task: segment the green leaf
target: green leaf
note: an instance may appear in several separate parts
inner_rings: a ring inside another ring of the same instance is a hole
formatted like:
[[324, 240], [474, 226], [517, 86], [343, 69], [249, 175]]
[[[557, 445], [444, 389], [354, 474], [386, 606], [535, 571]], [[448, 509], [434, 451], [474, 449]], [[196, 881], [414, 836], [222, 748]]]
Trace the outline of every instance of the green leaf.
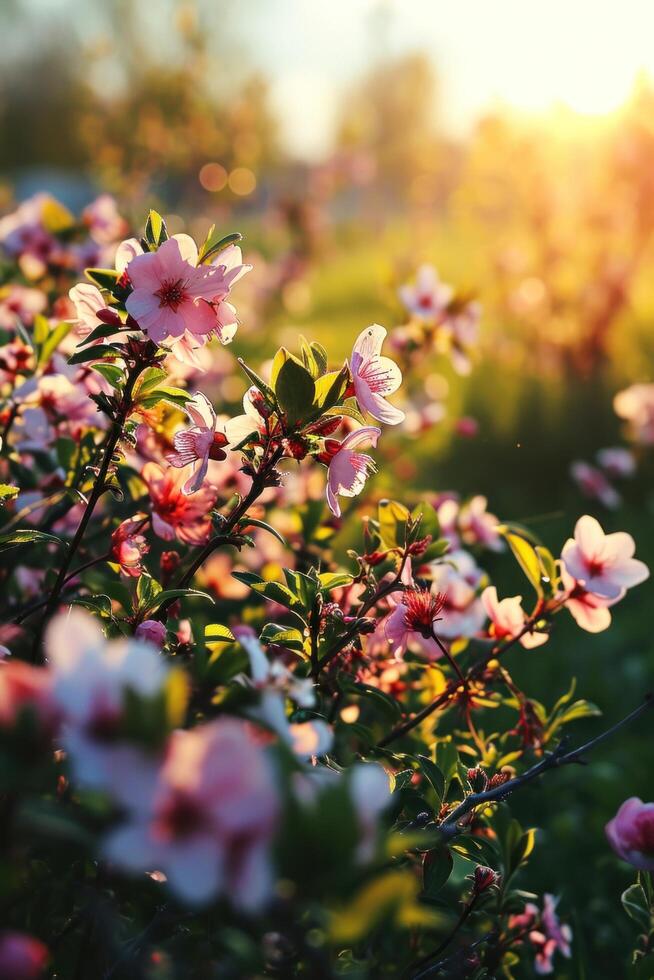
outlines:
[[73, 324], [65, 321], [60, 323], [51, 330], [41, 345], [38, 353], [37, 366], [42, 367], [47, 364], [55, 350], [72, 329]]
[[276, 538], [284, 547], [289, 547], [285, 539], [276, 529], [266, 522], [255, 518], [247, 517], [240, 522], [240, 527], [244, 528], [244, 529], [251, 526], [259, 528], [268, 532]]
[[151, 408], [163, 401], [177, 408], [183, 409], [192, 398], [187, 391], [177, 388], [169, 386], [162, 386], [162, 387], [151, 390], [144, 396], [138, 395], [137, 403], [144, 408]]
[[0, 484], [0, 506], [16, 498], [20, 491], [19, 487], [7, 484]]
[[288, 356], [280, 369], [275, 382], [275, 394], [280, 407], [285, 414], [290, 425], [294, 425], [301, 419], [309, 415], [314, 401], [315, 391], [315, 383], [311, 375], [299, 361], [286, 352]]
[[438, 800], [439, 806], [442, 802], [445, 794], [445, 776], [439, 767], [429, 758], [423, 755], [418, 755], [418, 762], [422, 773], [433, 788]]
[[453, 870], [454, 860], [452, 854], [446, 846], [426, 853], [423, 860], [423, 888], [426, 895], [430, 897], [435, 897], [447, 882]]
[[543, 596], [543, 590], [541, 581], [542, 573], [540, 560], [534, 546], [524, 538], [509, 530], [505, 525], [497, 528], [507, 541], [518, 563], [539, 597]]
[[367, 424], [366, 420], [359, 410], [357, 406], [356, 400], [348, 397], [342, 405], [325, 410], [323, 414], [330, 417], [343, 416], [351, 418], [363, 425]]
[[78, 347], [86, 346], [90, 343], [119, 333], [123, 331], [123, 328], [114, 324], [101, 323], [96, 327], [78, 344]]
[[277, 404], [274, 392], [270, 386], [262, 379], [244, 362], [242, 358], [237, 358], [238, 362], [252, 383], [263, 395], [271, 408], [276, 408]]
[[145, 238], [150, 245], [157, 247], [169, 238], [165, 223], [161, 215], [154, 210], [150, 210], [146, 224], [145, 231]]
[[318, 369], [318, 375], [321, 376], [327, 371], [328, 363], [328, 357], [325, 348], [320, 344], [316, 342], [311, 342], [310, 347]]
[[79, 350], [69, 358], [68, 363], [73, 364], [86, 363], [91, 361], [100, 360], [107, 357], [117, 358], [122, 356], [121, 352], [113, 346], [104, 344], [100, 344], [95, 346]]
[[235, 636], [229, 628], [220, 624], [212, 624], [205, 627], [205, 641], [207, 644], [221, 642], [235, 642], [236, 640]]
[[157, 594], [155, 604], [149, 611], [152, 611], [167, 602], [179, 598], [203, 598], [208, 600], [211, 604], [215, 604], [214, 598], [209, 594], [200, 590], [186, 588], [184, 589], [167, 589]]
[[328, 373], [317, 379], [315, 383], [315, 388], [314, 407], [322, 412], [325, 412], [337, 405], [343, 396], [347, 387], [349, 372], [349, 368], [345, 367], [341, 371]]
[[63, 543], [59, 537], [39, 531], [30, 529], [17, 529], [0, 536], [0, 552], [6, 551], [24, 544], [39, 543], [43, 543], [47, 542], [62, 545]]
[[206, 239], [199, 251], [198, 264], [203, 263], [230, 245], [242, 240], [242, 235], [239, 233], [231, 233], [219, 239], [214, 233], [215, 229], [215, 225], [210, 229]]
[[142, 574], [137, 581], [136, 595], [138, 607], [141, 611], [146, 610], [157, 607], [155, 605], [157, 598], [162, 591], [162, 587], [157, 581], [147, 574]]
[[98, 373], [107, 380], [112, 387], [116, 387], [124, 380], [124, 370], [114, 363], [101, 362], [91, 365], [92, 369]]
[[410, 515], [408, 510], [402, 503], [385, 499], [378, 504], [378, 517], [380, 534], [382, 546], [386, 549], [403, 548], [406, 540], [406, 531], [407, 521]]
[[102, 289], [113, 292], [120, 274], [117, 270], [94, 268], [87, 268], [84, 273], [88, 279]]
[[625, 890], [621, 896], [621, 900], [624, 910], [631, 919], [636, 922], [643, 931], [649, 933], [652, 919], [645, 894], [641, 884], [635, 882]]
[[300, 630], [273, 623], [268, 623], [264, 627], [260, 635], [260, 641], [265, 644], [273, 644], [285, 647], [292, 650], [300, 652], [304, 651], [304, 638]]
[[321, 573], [319, 576], [320, 587], [321, 591], [328, 592], [338, 588], [346, 587], [352, 583], [354, 577], [350, 574], [345, 572], [337, 572], [333, 573]]

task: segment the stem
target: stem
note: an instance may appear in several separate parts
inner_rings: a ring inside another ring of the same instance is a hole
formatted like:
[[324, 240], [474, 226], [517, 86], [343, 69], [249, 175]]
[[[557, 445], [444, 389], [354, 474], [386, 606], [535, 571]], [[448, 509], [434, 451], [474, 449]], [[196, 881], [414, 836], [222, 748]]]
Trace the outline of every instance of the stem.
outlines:
[[[267, 478], [283, 454], [283, 450], [280, 446], [270, 456], [267, 460], [263, 460], [259, 469], [255, 475], [249, 492], [233, 510], [225, 520], [220, 533], [211, 539], [207, 543], [183, 574], [179, 581], [173, 588], [179, 589], [187, 587], [198, 570], [216, 548], [223, 544], [238, 541], [238, 536], [231, 534], [235, 527], [246, 514], [251, 505], [256, 501], [266, 487]], [[165, 621], [167, 610], [175, 600], [171, 600], [162, 604], [158, 610], [156, 618], [161, 621]]]
[[[383, 748], [392, 742], [408, 733], [434, 712], [447, 703], [456, 692], [461, 682], [457, 678], [457, 684], [451, 683], [431, 702], [413, 716], [398, 725], [378, 743], [378, 747]], [[465, 686], [485, 672], [489, 663], [498, 658], [518, 643], [523, 636], [532, 630], [536, 621], [542, 617], [542, 612], [538, 609], [525, 624], [521, 631], [507, 641], [501, 646], [496, 646], [481, 660], [467, 672], [463, 679]]]
[[[66, 584], [84, 571], [93, 566], [102, 562], [110, 560], [111, 556], [111, 551], [100, 556], [91, 559], [79, 566], [67, 575], [62, 584], [62, 590]], [[46, 598], [30, 606], [18, 614], [13, 620], [14, 623], [19, 624], [39, 609], [44, 607], [49, 601], [49, 597]]]
[[108, 433], [102, 451], [102, 460], [85, 509], [77, 529], [68, 549], [51, 593], [46, 604], [46, 608], [35, 639], [35, 648], [38, 643], [46, 622], [56, 608], [59, 597], [67, 577], [73, 558], [79, 547], [99, 499], [105, 491], [105, 483], [114, 453], [122, 435], [124, 426], [132, 408], [132, 393], [136, 382], [145, 365], [139, 361], [129, 370], [119, 409]]
[[425, 966], [431, 960], [442, 954], [451, 943], [467, 920], [470, 915], [473, 911], [480, 894], [474, 894], [470, 900], [465, 905], [457, 921], [451, 931], [436, 949], [423, 957], [414, 964], [415, 969]]
[[[382, 599], [391, 594], [404, 588], [401, 578], [409, 554], [407, 549], [403, 554], [399, 569], [392, 581], [380, 587], [357, 611], [357, 618], [363, 617]], [[354, 623], [326, 652], [317, 662], [315, 670], [312, 670], [312, 676], [317, 677], [321, 670], [335, 658], [341, 650], [359, 634], [359, 627]]]
[[439, 826], [439, 830], [449, 836], [455, 836], [461, 831], [460, 820], [478, 806], [500, 801], [510, 794], [533, 780], [544, 772], [569, 764], [581, 762], [581, 757], [622, 728], [633, 721], [654, 705], [654, 697], [649, 693], [642, 703], [611, 727], [579, 747], [565, 752], [565, 742], [561, 742], [554, 750], [525, 772], [492, 789], [468, 795]]

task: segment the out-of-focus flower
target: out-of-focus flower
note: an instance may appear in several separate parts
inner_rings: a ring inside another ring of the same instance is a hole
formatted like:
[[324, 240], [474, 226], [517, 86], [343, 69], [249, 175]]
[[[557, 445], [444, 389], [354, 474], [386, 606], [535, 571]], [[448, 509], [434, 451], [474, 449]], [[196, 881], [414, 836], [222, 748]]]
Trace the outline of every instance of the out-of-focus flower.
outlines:
[[599, 464], [610, 477], [617, 478], [625, 478], [633, 476], [636, 471], [636, 460], [631, 450], [621, 447], [608, 447], [597, 451], [596, 458]]
[[374, 448], [381, 433], [379, 428], [372, 426], [365, 426], [348, 434], [342, 442], [326, 440], [326, 452], [334, 451], [330, 458], [326, 493], [328, 504], [333, 514], [338, 517], [342, 514], [337, 495], [355, 497], [361, 493], [370, 474], [376, 470], [374, 461], [369, 455], [356, 451], [370, 443]]
[[[522, 596], [507, 597], [502, 600], [498, 600], [497, 591], [494, 586], [489, 586], [481, 593], [481, 599], [485, 610], [491, 622], [489, 630], [489, 634], [496, 640], [508, 639], [518, 636], [525, 627], [526, 618], [522, 605]], [[520, 637], [519, 643], [526, 649], [534, 648], [548, 641], [548, 634], [543, 632], [529, 631]]]
[[10, 284], [0, 288], [0, 327], [7, 329], [15, 329], [17, 319], [25, 326], [29, 326], [33, 323], [35, 315], [43, 313], [47, 305], [47, 296], [39, 289], [24, 286], [19, 284]]
[[479, 324], [481, 317], [481, 305], [475, 301], [467, 301], [461, 304], [456, 301], [448, 308], [443, 325], [447, 329], [450, 336], [450, 352], [454, 369], [461, 375], [468, 375], [472, 367], [468, 350], [476, 344], [478, 338]]
[[654, 445], [654, 383], [640, 383], [633, 385], [617, 394], [614, 399], [614, 409], [617, 415], [628, 422], [631, 436], [636, 442], [642, 445]]
[[569, 539], [563, 548], [561, 557], [569, 574], [587, 590], [605, 598], [612, 599], [620, 597], [624, 590], [641, 583], [649, 577], [649, 570], [643, 562], [634, 558], [635, 544], [633, 537], [624, 531], [606, 535], [598, 521], [587, 514], [576, 522], [574, 539]]
[[509, 928], [517, 930], [521, 933], [527, 933], [529, 941], [535, 950], [535, 971], [540, 975], [548, 975], [554, 971], [553, 958], [557, 951], [566, 958], [571, 958], [572, 929], [566, 924], [560, 924], [556, 911], [558, 900], [550, 894], [544, 894], [542, 911], [533, 903], [526, 903], [523, 913], [509, 916]]
[[586, 497], [597, 500], [609, 509], [616, 509], [621, 505], [622, 499], [619, 493], [610, 483], [602, 471], [583, 461], [574, 461], [570, 467], [570, 474], [579, 488]]
[[439, 635], [448, 639], [455, 639], [461, 637], [472, 637], [480, 631], [486, 618], [484, 607], [476, 592], [482, 578], [482, 573], [470, 555], [464, 551], [457, 551], [449, 555], [447, 561], [442, 563], [435, 563], [430, 566], [433, 587], [441, 596], [443, 601], [439, 626]]
[[143, 872], [155, 869], [163, 871], [173, 892], [187, 905], [203, 905], [223, 893], [237, 906], [250, 910], [260, 908], [270, 895], [272, 883], [270, 844], [277, 822], [279, 802], [269, 762], [245, 722], [225, 718], [187, 731], [173, 732], [162, 763], [145, 769], [138, 780], [131, 774], [116, 773], [113, 792], [128, 813], [125, 823], [108, 836], [104, 849], [105, 858], [124, 871]]
[[371, 860], [374, 855], [375, 845], [380, 816], [390, 801], [390, 787], [388, 773], [381, 765], [374, 763], [360, 763], [353, 766], [350, 773], [350, 792], [358, 819], [361, 837], [357, 850], [357, 858], [360, 863], [365, 863]]
[[152, 503], [152, 523], [155, 534], [167, 541], [177, 539], [187, 544], [198, 545], [206, 542], [211, 530], [211, 511], [217, 501], [217, 491], [210, 484], [204, 484], [190, 497], [183, 492], [182, 485], [184, 478], [183, 474], [170, 471], [165, 472], [155, 462], [148, 462], [144, 467], [141, 475], [148, 488]]
[[242, 267], [234, 266], [228, 269], [226, 265], [198, 265], [198, 251], [194, 241], [187, 235], [177, 235], [164, 242], [156, 251], [137, 255], [128, 263], [125, 270], [133, 289], [126, 301], [127, 310], [143, 330], [157, 343], [178, 339], [185, 334], [204, 338], [222, 329], [223, 325], [218, 320], [214, 303], [220, 304], [229, 293], [231, 286], [242, 274]]
[[176, 433], [173, 441], [175, 452], [166, 454], [166, 459], [172, 466], [180, 468], [195, 464], [191, 475], [182, 488], [184, 494], [188, 495], [198, 492], [206, 475], [210, 459], [221, 460], [226, 458], [224, 447], [228, 444], [227, 435], [217, 429], [217, 417], [209, 399], [201, 392], [197, 392], [192, 400], [186, 404], [185, 410], [194, 424], [189, 428]]
[[156, 620], [148, 619], [138, 624], [134, 635], [137, 640], [141, 640], [150, 644], [158, 649], [162, 649], [166, 638], [166, 627], [163, 623]]
[[37, 980], [42, 977], [49, 958], [48, 948], [39, 940], [32, 936], [25, 933], [14, 931], [5, 931], [0, 934], [0, 976], [5, 980]]
[[452, 287], [440, 282], [437, 272], [433, 266], [425, 264], [418, 268], [414, 284], [407, 284], [400, 287], [399, 296], [406, 309], [412, 315], [428, 322], [441, 318], [452, 298], [453, 294]]
[[460, 508], [458, 515], [458, 529], [464, 543], [468, 545], [478, 544], [493, 551], [502, 551], [504, 547], [503, 540], [497, 529], [499, 524], [498, 518], [493, 514], [487, 511], [487, 498], [481, 495], [475, 495]]
[[389, 403], [385, 398], [399, 389], [402, 379], [402, 374], [396, 363], [390, 359], [381, 355], [381, 349], [387, 333], [384, 327], [374, 323], [359, 335], [355, 343], [351, 357], [350, 364], [355, 394], [360, 408], [379, 421], [392, 425], [400, 423], [405, 419], [404, 413]]
[[479, 423], [475, 418], [468, 416], [463, 416], [455, 421], [455, 430], [457, 434], [464, 438], [475, 438], [479, 432]]
[[251, 683], [259, 693], [259, 705], [248, 713], [250, 717], [267, 725], [288, 745], [299, 758], [306, 759], [323, 755], [331, 748], [333, 737], [332, 728], [320, 719], [299, 723], [289, 723], [286, 713], [285, 700], [287, 696], [302, 707], [312, 707], [315, 702], [314, 685], [310, 680], [297, 678], [282, 664], [269, 662], [255, 633], [249, 627], [241, 626], [234, 629], [234, 634], [247, 654], [250, 662], [250, 676], [247, 682]]
[[639, 870], [654, 871], [654, 803], [643, 803], [640, 798], [631, 797], [621, 805], [616, 815], [606, 826], [606, 833], [611, 845], [619, 856]]
[[143, 573], [144, 569], [142, 562], [144, 557], [149, 551], [149, 546], [144, 535], [140, 532], [148, 519], [145, 514], [138, 514], [131, 518], [124, 520], [111, 535], [112, 551], [112, 557], [119, 566], [122, 574], [128, 577], [138, 577]]
[[76, 779], [87, 785], [104, 788], [113, 764], [114, 752], [120, 752], [119, 737], [125, 710], [125, 695], [128, 690], [145, 699], [151, 699], [162, 691], [169, 671], [165, 661], [152, 645], [135, 639], [107, 641], [95, 620], [88, 614], [74, 608], [52, 619], [46, 634], [45, 645], [53, 683], [52, 698], [64, 717], [63, 743], [71, 758]]
[[52, 696], [52, 681], [49, 673], [42, 668], [36, 667], [19, 660], [7, 660], [3, 659], [0, 663], [0, 727], [9, 728], [14, 726], [24, 711], [29, 711], [37, 720], [44, 732], [53, 732], [59, 716], [57, 708]]
[[124, 218], [120, 215], [115, 199], [109, 194], [100, 195], [85, 208], [81, 215], [83, 223], [86, 225], [93, 240], [103, 245], [107, 245], [116, 241], [127, 232], [127, 224]]
[[442, 656], [442, 652], [432, 632], [440, 616], [443, 605], [443, 598], [437, 593], [433, 593], [428, 590], [411, 587], [406, 589], [385, 622], [385, 634], [394, 655], [399, 660], [409, 648], [418, 648], [422, 654], [432, 661]]

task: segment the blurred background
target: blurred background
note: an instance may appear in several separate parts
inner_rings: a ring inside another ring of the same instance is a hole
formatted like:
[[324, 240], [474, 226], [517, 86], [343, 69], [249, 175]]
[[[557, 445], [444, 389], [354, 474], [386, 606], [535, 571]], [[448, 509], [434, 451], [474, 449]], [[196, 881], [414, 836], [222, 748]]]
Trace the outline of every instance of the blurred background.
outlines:
[[[357, 333], [372, 320], [394, 328], [407, 320], [397, 289], [428, 262], [457, 293], [482, 304], [481, 330], [469, 374], [458, 374], [447, 357], [434, 351], [407, 388], [412, 404], [407, 428], [385, 439], [387, 457], [377, 488], [485, 494], [501, 519], [523, 521], [557, 553], [581, 512], [595, 513], [607, 529], [633, 532], [641, 556], [654, 566], [652, 451], [632, 443], [613, 409], [613, 395], [633, 382], [652, 382], [654, 343], [654, 8], [649, 0], [532, 4], [514, 0], [441, 2], [437, 0], [238, 0], [3, 0], [0, 4], [0, 208], [4, 213], [37, 191], [47, 190], [76, 212], [105, 190], [115, 195], [122, 213], [138, 228], [149, 206], [164, 212], [171, 231], [187, 231], [202, 241], [210, 224], [245, 233], [245, 256], [254, 263], [236, 346], [264, 357], [279, 341], [295, 346], [298, 333], [329, 343], [330, 355], [346, 356]], [[603, 826], [626, 795], [654, 798], [652, 737], [646, 723], [601, 750], [590, 771], [565, 771], [515, 800], [522, 818], [545, 827], [532, 864], [530, 888], [562, 894], [561, 912], [576, 928], [575, 960], [559, 977], [622, 976], [634, 933], [618, 901], [631, 876], [604, 844]], [[551, 705], [577, 674], [579, 694], [595, 701], [612, 722], [654, 684], [650, 584], [645, 584], [618, 607], [613, 630], [592, 638], [566, 625], [548, 647], [513, 662], [526, 687]], [[638, 468], [609, 510], [571, 475], [571, 464], [613, 446], [630, 448]], [[489, 570], [507, 590], [524, 588], [507, 557], [498, 556]]]

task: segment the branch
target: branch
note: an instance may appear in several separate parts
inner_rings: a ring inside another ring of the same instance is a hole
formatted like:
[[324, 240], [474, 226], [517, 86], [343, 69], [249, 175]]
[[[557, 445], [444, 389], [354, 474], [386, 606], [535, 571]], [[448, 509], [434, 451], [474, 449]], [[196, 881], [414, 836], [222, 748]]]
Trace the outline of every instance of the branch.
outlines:
[[525, 772], [494, 788], [477, 793], [470, 793], [437, 828], [448, 837], [455, 836], [462, 830], [460, 824], [462, 818], [479, 806], [501, 801], [517, 789], [532, 781], [546, 771], [566, 765], [583, 761], [581, 757], [622, 728], [629, 724], [654, 705], [654, 696], [648, 693], [642, 703], [614, 725], [578, 748], [566, 751], [566, 745], [563, 740], [554, 750]]

